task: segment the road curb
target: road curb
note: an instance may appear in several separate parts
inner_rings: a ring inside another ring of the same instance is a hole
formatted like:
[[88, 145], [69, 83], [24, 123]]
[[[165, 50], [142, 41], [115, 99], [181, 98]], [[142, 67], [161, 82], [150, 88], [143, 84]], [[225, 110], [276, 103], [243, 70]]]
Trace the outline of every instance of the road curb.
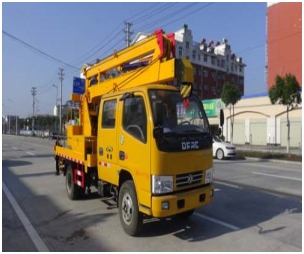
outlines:
[[293, 161], [283, 160], [268, 159], [264, 159], [251, 157], [244, 157], [246, 161], [247, 160], [252, 160], [264, 162], [266, 161], [270, 162], [283, 163], [289, 164], [302, 165], [302, 162]]

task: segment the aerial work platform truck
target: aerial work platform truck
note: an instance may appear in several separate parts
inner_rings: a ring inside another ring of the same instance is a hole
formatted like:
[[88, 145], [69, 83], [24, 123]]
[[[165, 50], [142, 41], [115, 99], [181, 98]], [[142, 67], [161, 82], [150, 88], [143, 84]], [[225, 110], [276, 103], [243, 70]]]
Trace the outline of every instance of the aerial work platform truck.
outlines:
[[212, 184], [213, 170], [212, 141], [209, 124], [201, 101], [192, 90], [194, 76], [192, 64], [186, 59], [176, 59], [175, 54], [175, 45], [174, 34], [166, 34], [161, 30], [157, 30], [150, 36], [92, 65], [85, 65], [82, 69], [82, 73], [85, 78], [84, 92], [80, 94], [71, 93], [70, 99], [79, 105], [79, 123], [75, 125], [68, 125], [64, 142], [55, 142], [54, 155], [57, 170], [66, 177], [66, 189], [68, 197], [72, 200], [78, 199], [81, 195], [90, 194], [93, 187], [102, 198], [112, 198], [118, 206], [121, 225], [126, 233], [133, 236], [139, 234], [143, 226], [143, 222], [146, 217], [164, 218], [169, 217], [177, 217], [185, 219], [191, 215], [195, 209], [208, 204], [213, 200], [214, 188]]

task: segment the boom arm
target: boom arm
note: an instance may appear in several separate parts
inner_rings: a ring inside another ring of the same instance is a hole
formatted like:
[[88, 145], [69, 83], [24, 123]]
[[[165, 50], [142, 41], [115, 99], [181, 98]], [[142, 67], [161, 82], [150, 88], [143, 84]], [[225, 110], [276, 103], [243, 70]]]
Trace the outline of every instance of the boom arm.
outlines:
[[[125, 49], [115, 53], [96, 64], [92, 66], [87, 66], [82, 69], [83, 73], [86, 78], [85, 85], [85, 92], [82, 96], [73, 94], [71, 96], [72, 100], [81, 102], [80, 113], [80, 122], [85, 124], [84, 135], [89, 136], [93, 135], [91, 126], [92, 122], [91, 116], [96, 117], [95, 109], [99, 102], [101, 96], [105, 94], [142, 85], [156, 83], [163, 83], [174, 80], [177, 77], [186, 83], [193, 83], [193, 70], [190, 63], [183, 64], [183, 68], [178, 74], [176, 68], [181, 66], [176, 64], [175, 53], [175, 46], [174, 33], [165, 35], [161, 29], [147, 38]], [[114, 70], [120, 74], [115, 77], [109, 77], [109, 73]]]
[[[141, 85], [158, 82], [165, 82], [174, 78], [174, 34], [167, 35], [169, 36], [164, 35], [162, 30], [157, 30], [154, 34], [138, 43], [112, 55], [91, 67], [89, 67], [83, 70], [86, 77], [86, 96], [89, 102], [95, 97], [118, 90], [130, 88], [139, 84]], [[108, 72], [113, 70], [117, 70], [121, 73], [118, 77], [106, 80]], [[131, 65], [139, 67], [134, 70], [125, 71], [126, 67]], [[96, 85], [91, 85], [92, 80], [96, 80]]]

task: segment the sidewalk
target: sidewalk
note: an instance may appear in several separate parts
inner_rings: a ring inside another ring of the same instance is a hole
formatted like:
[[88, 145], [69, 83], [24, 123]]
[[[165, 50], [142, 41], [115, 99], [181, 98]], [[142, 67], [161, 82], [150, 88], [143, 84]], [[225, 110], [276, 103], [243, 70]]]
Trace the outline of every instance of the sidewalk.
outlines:
[[[286, 154], [287, 147], [275, 146], [266, 146], [248, 145], [235, 145], [237, 149], [237, 150], [250, 151], [255, 151], [273, 153], [281, 153]], [[295, 155], [302, 156], [302, 149], [300, 148], [291, 147], [290, 149], [290, 153]]]

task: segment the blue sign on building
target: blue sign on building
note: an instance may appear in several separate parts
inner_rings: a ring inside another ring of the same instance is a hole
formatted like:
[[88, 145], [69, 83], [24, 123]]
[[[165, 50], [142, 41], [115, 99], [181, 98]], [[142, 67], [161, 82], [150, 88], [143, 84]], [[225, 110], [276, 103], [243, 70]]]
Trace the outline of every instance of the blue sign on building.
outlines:
[[78, 94], [83, 94], [85, 90], [85, 79], [80, 78], [76, 77], [74, 77], [73, 80], [73, 93]]

